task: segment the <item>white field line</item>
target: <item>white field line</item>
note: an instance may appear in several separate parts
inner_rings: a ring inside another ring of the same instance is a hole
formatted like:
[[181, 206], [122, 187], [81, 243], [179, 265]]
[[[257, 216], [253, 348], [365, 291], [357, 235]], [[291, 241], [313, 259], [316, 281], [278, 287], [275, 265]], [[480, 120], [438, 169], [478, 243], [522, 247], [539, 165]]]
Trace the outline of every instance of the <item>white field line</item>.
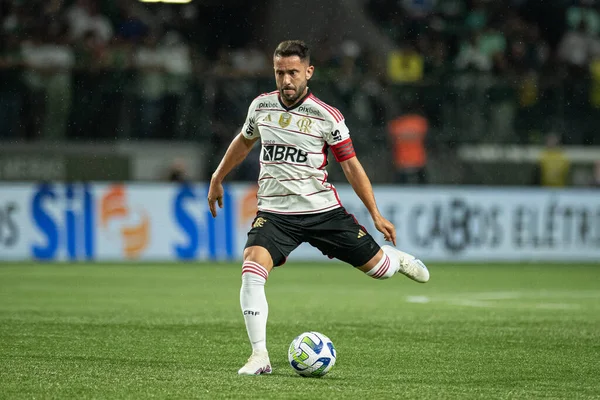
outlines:
[[600, 299], [600, 291], [593, 290], [573, 291], [549, 291], [519, 291], [466, 293], [450, 295], [428, 296], [407, 296], [406, 301], [410, 303], [442, 303], [461, 306], [474, 307], [503, 308], [525, 308], [563, 310], [570, 310], [579, 308], [582, 306], [576, 302], [556, 302], [557, 299], [564, 300], [571, 300], [597, 298]]

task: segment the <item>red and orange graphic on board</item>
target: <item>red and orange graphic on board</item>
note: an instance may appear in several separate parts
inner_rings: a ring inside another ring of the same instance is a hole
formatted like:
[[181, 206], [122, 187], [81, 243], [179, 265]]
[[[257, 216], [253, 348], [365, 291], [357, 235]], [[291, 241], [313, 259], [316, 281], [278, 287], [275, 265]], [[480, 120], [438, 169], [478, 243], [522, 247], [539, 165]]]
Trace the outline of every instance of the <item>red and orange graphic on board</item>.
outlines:
[[[133, 213], [128, 206], [126, 193], [124, 185], [111, 185], [101, 200], [100, 215], [101, 227], [108, 232], [110, 220], [120, 220], [126, 223], [130, 221]], [[123, 246], [123, 254], [128, 258], [138, 258], [148, 246], [150, 241], [150, 218], [142, 210], [141, 217], [141, 221], [136, 224], [123, 225], [120, 229], [120, 235]]]

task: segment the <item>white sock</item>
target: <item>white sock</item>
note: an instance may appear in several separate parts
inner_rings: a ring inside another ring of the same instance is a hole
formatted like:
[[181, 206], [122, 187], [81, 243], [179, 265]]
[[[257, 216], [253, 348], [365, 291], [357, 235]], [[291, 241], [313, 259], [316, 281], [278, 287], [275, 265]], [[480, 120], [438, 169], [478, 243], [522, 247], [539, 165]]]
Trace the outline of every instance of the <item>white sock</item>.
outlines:
[[266, 269], [258, 263], [250, 261], [244, 261], [242, 269], [242, 283], [240, 293], [240, 303], [243, 313], [248, 336], [251, 343], [253, 352], [259, 352], [266, 351], [266, 328], [268, 313], [268, 304], [266, 298], [264, 287], [269, 274]]
[[393, 276], [397, 271], [399, 267], [399, 260], [397, 254], [393, 251], [391, 247], [386, 245], [382, 246], [383, 256], [375, 266], [370, 270], [366, 274], [371, 277], [377, 279], [387, 279]]

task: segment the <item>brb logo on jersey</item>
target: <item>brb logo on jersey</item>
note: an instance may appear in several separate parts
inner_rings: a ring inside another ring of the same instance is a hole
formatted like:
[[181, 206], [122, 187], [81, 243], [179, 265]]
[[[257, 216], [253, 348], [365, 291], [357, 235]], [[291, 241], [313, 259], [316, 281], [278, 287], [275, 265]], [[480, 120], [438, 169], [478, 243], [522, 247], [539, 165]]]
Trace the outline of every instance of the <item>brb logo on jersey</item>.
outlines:
[[275, 145], [264, 145], [263, 148], [262, 160], [266, 162], [275, 162], [280, 161], [298, 163], [305, 163], [308, 157], [308, 153], [300, 149], [293, 147], [289, 146]]
[[[104, 231], [109, 237], [113, 239], [117, 236], [122, 244], [123, 248], [123, 254], [128, 258], [138, 258], [148, 245], [150, 234], [150, 220], [146, 213], [142, 211], [138, 215], [140, 216], [137, 223], [132, 223], [135, 219], [135, 213], [131, 211], [127, 204], [127, 198], [124, 185], [114, 185], [109, 187], [107, 191], [101, 199], [100, 216], [100, 225]], [[115, 235], [111, 228], [114, 224], [116, 221], [120, 229], [119, 234]], [[129, 223], [127, 225], [123, 224], [123, 220]]]

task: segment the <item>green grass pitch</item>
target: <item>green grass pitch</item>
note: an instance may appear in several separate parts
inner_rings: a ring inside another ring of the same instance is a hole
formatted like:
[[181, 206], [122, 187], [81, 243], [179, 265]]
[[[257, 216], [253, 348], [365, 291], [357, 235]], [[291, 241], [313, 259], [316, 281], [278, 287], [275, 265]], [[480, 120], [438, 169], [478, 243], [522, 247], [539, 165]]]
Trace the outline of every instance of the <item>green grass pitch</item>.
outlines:
[[[532, 398], [577, 399], [600, 398], [600, 265], [456, 265], [446, 264], [430, 265], [432, 280], [423, 286], [400, 275], [386, 281], [375, 281], [343, 264], [287, 264], [272, 273], [266, 287], [269, 304], [268, 344], [275, 373], [269, 376], [239, 377], [237, 371], [251, 353], [239, 306], [240, 264], [51, 264], [0, 264], [0, 399], [142, 399], [157, 398], [180, 399], [389, 399], [528, 399]], [[287, 346], [296, 335], [307, 330], [318, 330], [332, 338], [339, 356], [333, 371], [321, 379], [298, 377], [287, 364]]]

